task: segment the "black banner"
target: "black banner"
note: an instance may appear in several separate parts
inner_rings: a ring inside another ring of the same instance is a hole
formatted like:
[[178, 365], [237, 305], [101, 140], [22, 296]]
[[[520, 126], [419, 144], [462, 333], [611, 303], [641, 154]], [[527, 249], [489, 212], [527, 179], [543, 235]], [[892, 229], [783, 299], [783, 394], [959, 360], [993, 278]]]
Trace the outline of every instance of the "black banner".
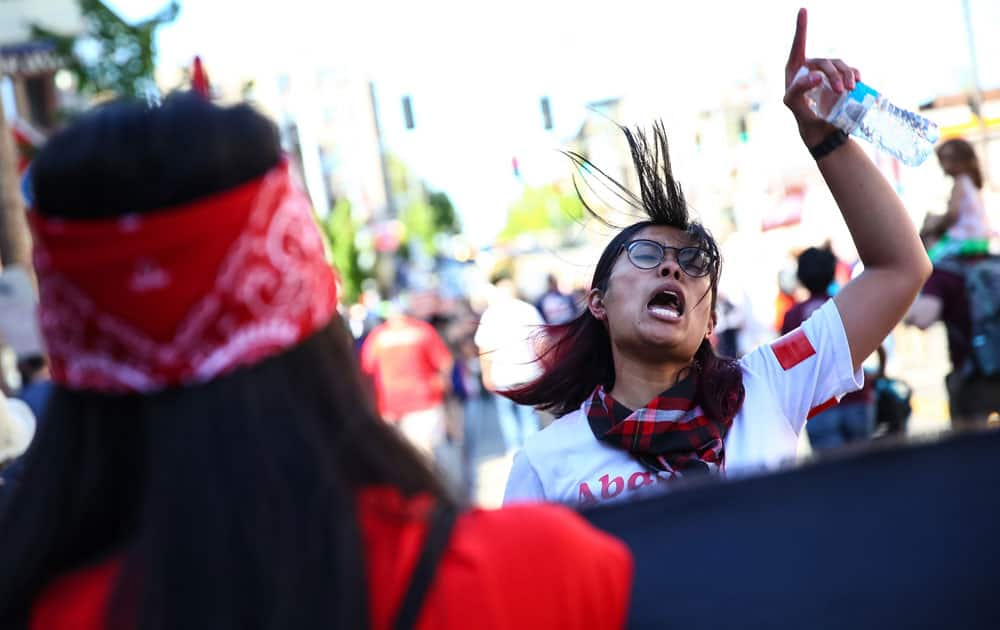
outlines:
[[742, 480], [704, 484], [643, 501], [598, 508], [584, 514], [594, 525], [623, 539], [633, 551], [636, 565], [629, 624], [631, 628], [914, 628], [1000, 628], [1000, 431], [955, 434], [936, 442], [875, 448], [831, 461], [821, 461], [790, 471]]

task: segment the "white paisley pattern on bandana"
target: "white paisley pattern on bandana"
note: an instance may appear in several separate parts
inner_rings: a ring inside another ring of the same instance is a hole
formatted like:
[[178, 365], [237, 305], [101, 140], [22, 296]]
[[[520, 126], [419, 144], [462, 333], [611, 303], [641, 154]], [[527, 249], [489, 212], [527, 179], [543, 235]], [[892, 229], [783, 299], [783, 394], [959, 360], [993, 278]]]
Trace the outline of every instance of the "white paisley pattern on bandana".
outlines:
[[[182, 220], [198, 238], [172, 234], [154, 244], [141, 256], [106, 264], [106, 280], [116, 284], [113, 303], [109, 304], [107, 288], [99, 290], [104, 302], [94, 297], [98, 292], [88, 277], [103, 270], [52, 264], [74, 222], [32, 217], [39, 247], [36, 258], [40, 287], [40, 320], [52, 362], [54, 379], [70, 388], [117, 392], [151, 392], [171, 386], [208, 381], [239, 366], [249, 365], [289, 348], [329, 322], [336, 308], [336, 279], [324, 256], [324, 247], [313, 218], [309, 201], [292, 180], [286, 162], [264, 175], [241, 200], [229, 199], [229, 205], [242, 202], [243, 208], [203, 206]], [[177, 320], [165, 322], [172, 333], [161, 339], [150, 332], [146, 321], [156, 319], [156, 299], [170, 301], [170, 293], [198, 274], [202, 280], [213, 270], [190, 264], [204, 246], [205, 233], [194, 224], [208, 212], [238, 213], [237, 237], [230, 243], [213, 244], [223, 255], [206, 293], [195, 297]], [[158, 237], [143, 231], [162, 230], [165, 226], [148, 224], [171, 220], [169, 216], [143, 217], [100, 222], [111, 232], [97, 237], [109, 242]], [[171, 226], [171, 231], [183, 231], [184, 224]], [[96, 222], [88, 222], [91, 237]]]

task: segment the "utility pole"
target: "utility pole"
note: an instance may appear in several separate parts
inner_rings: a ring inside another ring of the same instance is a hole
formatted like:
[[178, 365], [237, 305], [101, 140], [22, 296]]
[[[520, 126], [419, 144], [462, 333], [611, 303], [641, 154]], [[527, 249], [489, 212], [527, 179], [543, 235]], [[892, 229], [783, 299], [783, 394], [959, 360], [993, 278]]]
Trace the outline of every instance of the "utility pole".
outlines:
[[381, 163], [381, 168], [386, 199], [386, 205], [382, 213], [375, 214], [377, 219], [395, 218], [397, 215], [392, 187], [389, 172], [384, 140], [382, 131], [378, 106], [378, 102], [374, 82], [369, 82], [369, 88], [370, 100], [374, 123], [379, 155]]
[[983, 98], [980, 84], [976, 49], [970, 3], [969, 0], [963, 0], [963, 8], [967, 39], [969, 47], [970, 67], [972, 78], [972, 88], [970, 98], [970, 105], [979, 123], [980, 135], [980, 156], [985, 186], [989, 186], [990, 180], [990, 173], [988, 143], [988, 131], [985, 119], [983, 115]]
[[[369, 82], [369, 96], [380, 160], [385, 197], [385, 207], [376, 209], [373, 219], [376, 226], [384, 225], [386, 221], [396, 219], [398, 215], [392, 184], [390, 178], [389, 167], [379, 112], [377, 94], [374, 82]], [[396, 294], [396, 267], [394, 253], [388, 253], [380, 252], [376, 258], [375, 276], [381, 295], [388, 297]]]

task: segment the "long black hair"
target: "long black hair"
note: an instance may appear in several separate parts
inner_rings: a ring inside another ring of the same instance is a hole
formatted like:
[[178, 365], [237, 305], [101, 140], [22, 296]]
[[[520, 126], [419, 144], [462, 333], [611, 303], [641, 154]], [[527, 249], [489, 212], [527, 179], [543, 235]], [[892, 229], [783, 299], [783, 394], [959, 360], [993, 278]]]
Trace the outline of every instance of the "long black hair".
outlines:
[[[48, 583], [64, 572], [116, 555], [123, 561], [111, 602], [112, 628], [169, 629], [194, 626], [224, 630], [367, 626], [367, 595], [361, 537], [354, 504], [356, 490], [369, 485], [392, 485], [406, 494], [425, 492], [449, 502], [446, 492], [417, 454], [378, 418], [358, 370], [346, 328], [336, 315], [330, 324], [290, 350], [202, 385], [172, 388], [152, 395], [111, 395], [57, 387], [26, 460], [23, 475], [0, 509], [0, 628], [26, 627], [31, 605]], [[207, 196], [260, 176], [280, 161], [280, 147], [275, 126], [248, 106], [220, 108], [191, 95], [179, 95], [154, 108], [122, 102], [98, 109], [51, 139], [33, 163], [35, 210], [45, 215], [81, 219], [152, 211]]]
[[[694, 244], [707, 250], [714, 261], [710, 273], [711, 312], [715, 312], [721, 263], [721, 257], [715, 239], [704, 225], [691, 219], [681, 186], [673, 177], [666, 134], [662, 123], [654, 123], [652, 142], [642, 130], [622, 129], [629, 145], [639, 187], [638, 195], [609, 176], [579, 153], [570, 151], [565, 153], [580, 169], [598, 178], [604, 187], [647, 218], [623, 227], [615, 226], [598, 210], [594, 209], [577, 184], [576, 188], [582, 204], [594, 218], [620, 230], [605, 248], [597, 263], [590, 288], [606, 292], [611, 271], [623, 247], [641, 230], [650, 226], [667, 226], [682, 230]], [[609, 391], [615, 386], [615, 376], [610, 337], [605, 326], [585, 307], [576, 318], [564, 324], [544, 326], [543, 346], [539, 359], [543, 373], [535, 380], [505, 393], [515, 401], [548, 410], [559, 416], [575, 411], [600, 383]], [[717, 356], [708, 339], [702, 341], [693, 358], [693, 368], [700, 371], [697, 397], [708, 417], [732, 417], [742, 405], [744, 394], [741, 371], [736, 361]]]

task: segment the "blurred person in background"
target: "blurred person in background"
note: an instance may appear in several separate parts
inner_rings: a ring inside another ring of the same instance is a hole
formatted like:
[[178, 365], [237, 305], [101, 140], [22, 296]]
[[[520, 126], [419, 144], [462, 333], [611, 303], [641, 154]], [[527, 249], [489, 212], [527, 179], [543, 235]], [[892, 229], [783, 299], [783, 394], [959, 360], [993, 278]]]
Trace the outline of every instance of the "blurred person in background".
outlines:
[[16, 393], [16, 397], [24, 402], [29, 406], [36, 417], [42, 417], [47, 403], [53, 391], [53, 385], [47, 359], [44, 355], [33, 353], [26, 356], [18, 357], [18, 370], [21, 376], [21, 385]]
[[0, 474], [8, 489], [19, 478], [23, 462], [22, 455], [36, 432], [52, 389], [41, 334], [36, 317], [38, 303], [37, 292], [30, 270], [16, 264], [6, 266], [0, 273], [0, 341], [0, 387], [8, 398], [2, 405], [10, 409], [8, 426], [13, 428], [5, 434], [11, 441], [6, 448], [0, 445], [0, 467], [4, 468]]
[[[873, 380], [866, 377], [863, 389], [845, 394], [837, 405], [811, 417], [806, 425], [811, 447], [815, 450], [825, 450], [842, 446], [849, 443], [867, 440], [871, 437], [875, 426]], [[809, 297], [804, 301], [796, 304], [787, 311], [779, 334], [785, 335], [800, 327], [811, 315], [830, 299], [837, 266], [837, 259], [828, 247], [821, 248], [809, 247], [800, 254], [797, 261], [797, 279], [809, 293]]]
[[790, 262], [788, 266], [779, 272], [777, 278], [778, 291], [775, 302], [775, 317], [772, 329], [775, 332], [780, 331], [786, 314], [796, 303], [796, 273]]
[[963, 138], [953, 138], [942, 143], [936, 150], [940, 165], [945, 174], [953, 178], [953, 183], [946, 213], [942, 215], [928, 215], [920, 234], [929, 248], [928, 253], [933, 262], [952, 255], [967, 256], [978, 256], [987, 254], [989, 250], [989, 240], [992, 234], [981, 192], [984, 182], [981, 168], [973, 146]]
[[398, 301], [390, 307], [386, 321], [374, 328], [362, 344], [360, 359], [361, 369], [372, 381], [379, 412], [386, 421], [397, 428], [419, 450], [432, 459], [445, 440], [447, 419], [446, 397], [451, 389], [453, 358], [442, 338], [430, 323], [409, 315]]
[[13, 630], [348, 628], [466, 628], [470, 623], [489, 628], [557, 627], [564, 628], [622, 627], [630, 587], [631, 559], [621, 543], [593, 530], [569, 511], [553, 508], [460, 512], [416, 451], [379, 417], [364, 388], [346, 329], [336, 311], [336, 287], [310, 207], [283, 158], [275, 125], [246, 105], [220, 108], [192, 95], [175, 95], [159, 106], [115, 102], [83, 116], [48, 142], [34, 162], [32, 225], [41, 298], [40, 315], [55, 386], [40, 432], [28, 452], [21, 480], [0, 503], [0, 627]]
[[[483, 422], [489, 415], [484, 413], [485, 391], [482, 385], [478, 351], [473, 340], [479, 318], [467, 299], [454, 299], [443, 302], [445, 309], [441, 314], [444, 321], [439, 329], [454, 358], [454, 365], [451, 375], [450, 395], [447, 401], [449, 409], [449, 439], [458, 449], [457, 476], [461, 476], [460, 493], [471, 500], [474, 496], [476, 485], [476, 462]], [[492, 406], [492, 399], [487, 400]]]
[[[560, 418], [533, 437], [515, 457], [506, 490], [505, 503], [544, 499], [582, 506], [636, 496], [674, 479], [773, 466], [795, 457], [799, 433], [808, 418], [836, 403], [841, 396], [862, 386], [861, 365], [905, 313], [931, 270], [927, 256], [898, 196], [858, 144], [812, 112], [806, 94], [826, 77], [837, 93], [852, 89], [861, 74], [837, 59], [806, 59], [806, 11], [801, 9], [786, 69], [785, 103], [796, 119], [800, 136], [814, 158], [853, 236], [866, 270], [791, 333], [734, 361], [718, 357], [708, 341], [716, 325], [715, 313], [720, 264], [718, 248], [712, 235], [690, 216], [682, 190], [673, 177], [663, 125], [655, 126], [652, 139], [625, 129], [640, 187], [638, 196], [608, 178], [601, 180], [649, 218], [622, 229], [608, 244], [597, 263], [585, 312], [568, 324], [547, 327], [548, 341], [541, 354], [542, 376], [507, 394], [516, 401], [552, 410]], [[581, 155], [568, 154], [588, 173], [601, 173]], [[810, 71], [795, 79], [803, 65]]]
[[740, 334], [745, 325], [746, 320], [742, 309], [734, 303], [726, 296], [720, 292], [718, 301], [717, 316], [717, 325], [713, 334], [713, 340], [720, 356], [731, 358], [738, 358], [740, 354], [739, 346]]
[[455, 380], [454, 392], [460, 393], [462, 428], [462, 459], [464, 490], [467, 496], [473, 497], [477, 484], [477, 458], [479, 454], [484, 420], [489, 415], [484, 412], [484, 404], [494, 405], [490, 393], [483, 387], [479, 351], [470, 333], [457, 341]]
[[383, 322], [374, 311], [361, 303], [356, 303], [347, 308], [348, 319], [347, 324], [354, 339], [355, 349], [359, 356], [364, 342], [367, 337], [374, 328]]
[[510, 277], [501, 274], [493, 278], [488, 305], [482, 315], [474, 339], [480, 354], [481, 376], [484, 387], [492, 393], [504, 442], [508, 453], [515, 451], [539, 430], [539, 418], [532, 406], [518, 403], [504, 393], [530, 382], [539, 375], [535, 345], [537, 336], [545, 322], [535, 306], [518, 298], [516, 285]]
[[[987, 423], [991, 413], [1000, 412], [1000, 372], [996, 372], [1000, 357], [1000, 257], [953, 255], [935, 261], [933, 272], [906, 316], [905, 322], [924, 331], [940, 320], [946, 328], [948, 351], [951, 368], [945, 379], [952, 428], [982, 427]], [[970, 295], [970, 279], [980, 284], [977, 299]], [[972, 279], [973, 272], [979, 276]]]
[[536, 307], [547, 324], [562, 324], [576, 316], [577, 312], [577, 306], [571, 295], [560, 292], [558, 278], [553, 274], [548, 274], [547, 279], [547, 288], [536, 303]]
[[[30, 435], [34, 435], [38, 428], [38, 424], [44, 417], [44, 411], [55, 385], [51, 381], [46, 357], [39, 354], [32, 354], [26, 357], [19, 358], [17, 365], [21, 380], [21, 384], [9, 401], [10, 405], [18, 405], [23, 403], [30, 411], [31, 420], [30, 424], [31, 428]], [[5, 464], [0, 463], [4, 468], [0, 475], [7, 485], [13, 484], [19, 477], [25, 460], [21, 457], [13, 457]], [[26, 417], [24, 410], [16, 409], [17, 416], [22, 419]], [[28, 426], [22, 422], [21, 427]], [[27, 448], [26, 444], [21, 453]]]
[[37, 419], [27, 404], [20, 400], [8, 397], [0, 390], [0, 502], [19, 478], [21, 457], [28, 448], [36, 431]]

